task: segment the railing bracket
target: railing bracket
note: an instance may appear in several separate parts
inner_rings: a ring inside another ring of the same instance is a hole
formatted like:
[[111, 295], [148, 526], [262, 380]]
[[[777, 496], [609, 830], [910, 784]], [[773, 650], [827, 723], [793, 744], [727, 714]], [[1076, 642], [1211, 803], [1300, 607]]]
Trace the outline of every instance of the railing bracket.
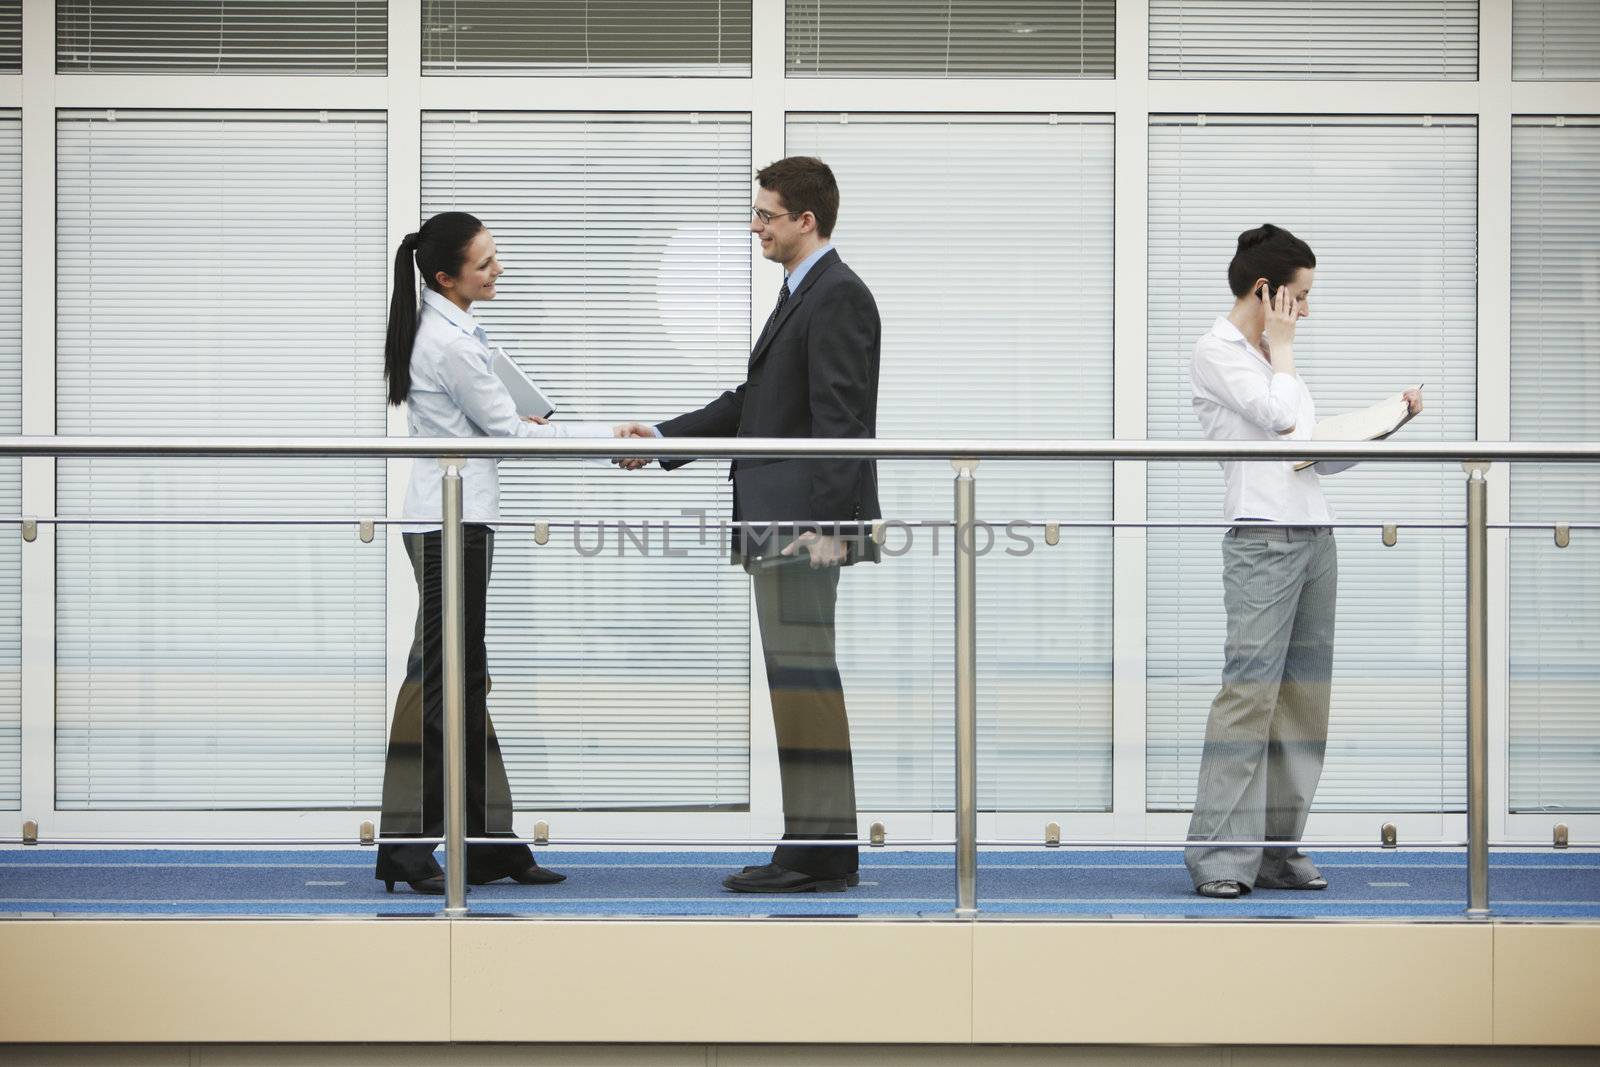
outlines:
[[33, 543], [37, 537], [38, 528], [37, 519], [31, 518], [24, 518], [21, 523], [21, 535], [24, 542], [29, 543]]
[[534, 530], [534, 542], [538, 545], [543, 546], [548, 544], [550, 532], [550, 527], [548, 521], [541, 520], [535, 523]]
[[1380, 839], [1381, 847], [1385, 849], [1394, 849], [1398, 847], [1398, 839], [1397, 828], [1394, 823], [1383, 823], [1380, 832]]
[[543, 846], [549, 844], [550, 836], [549, 822], [541, 820], [535, 823], [534, 832], [534, 844]]
[[870, 847], [883, 847], [886, 839], [886, 831], [883, 822], [875, 822], [871, 825], [870, 832]]
[[1044, 542], [1050, 546], [1055, 546], [1059, 544], [1060, 536], [1060, 523], [1052, 521], [1045, 524]]
[[359, 833], [359, 843], [363, 846], [371, 846], [375, 844], [376, 838], [376, 832], [374, 823], [369, 820], [365, 820], [360, 824]]
[[22, 844], [26, 846], [34, 846], [38, 844], [38, 823], [34, 820], [25, 820], [22, 825]]
[[1398, 526], [1394, 523], [1384, 523], [1382, 531], [1382, 536], [1383, 544], [1387, 547], [1393, 547], [1397, 544], [1398, 538]]
[[1044, 843], [1046, 847], [1055, 848], [1060, 847], [1061, 841], [1061, 828], [1058, 822], [1049, 822], [1045, 828], [1044, 835]]
[[1569, 846], [1569, 836], [1568, 825], [1561, 823], [1557, 823], [1553, 829], [1553, 847], [1557, 849], [1567, 849]]
[[1565, 549], [1569, 547], [1571, 540], [1571, 534], [1570, 525], [1566, 523], [1557, 523], [1554, 527], [1554, 542], [1557, 548]]
[[360, 521], [359, 530], [359, 537], [362, 543], [371, 544], [375, 537], [375, 524], [373, 519], [364, 519]]

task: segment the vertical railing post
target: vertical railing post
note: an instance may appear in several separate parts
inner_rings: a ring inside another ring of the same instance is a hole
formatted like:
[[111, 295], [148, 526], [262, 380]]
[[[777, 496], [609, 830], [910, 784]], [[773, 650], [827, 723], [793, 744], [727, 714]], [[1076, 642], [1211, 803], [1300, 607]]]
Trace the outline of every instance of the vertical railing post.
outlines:
[[1490, 464], [1482, 461], [1461, 464], [1468, 475], [1466, 511], [1467, 719], [1467, 767], [1468, 917], [1486, 917], [1489, 913], [1488, 723], [1487, 522], [1487, 484], [1485, 476]]
[[977, 828], [976, 629], [975, 567], [977, 548], [974, 472], [979, 461], [958, 459], [951, 462], [957, 473], [954, 484], [955, 550], [955, 591], [954, 614], [955, 654], [955, 807], [957, 899], [956, 914], [961, 917], [976, 916]]
[[444, 757], [446, 889], [444, 915], [452, 917], [466, 916], [465, 773], [465, 688], [464, 575], [462, 458], [446, 458], [439, 461], [444, 470], [442, 481], [442, 548]]

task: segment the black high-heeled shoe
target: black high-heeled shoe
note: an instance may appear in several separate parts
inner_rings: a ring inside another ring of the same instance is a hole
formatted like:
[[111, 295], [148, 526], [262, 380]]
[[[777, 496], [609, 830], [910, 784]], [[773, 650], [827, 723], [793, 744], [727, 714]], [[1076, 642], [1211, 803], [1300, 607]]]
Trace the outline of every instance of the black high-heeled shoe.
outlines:
[[[442, 874], [423, 879], [405, 881], [412, 891], [422, 895], [446, 895], [446, 878]], [[392, 879], [384, 879], [386, 891], [392, 894], [396, 880]], [[472, 891], [468, 887], [467, 892]]]

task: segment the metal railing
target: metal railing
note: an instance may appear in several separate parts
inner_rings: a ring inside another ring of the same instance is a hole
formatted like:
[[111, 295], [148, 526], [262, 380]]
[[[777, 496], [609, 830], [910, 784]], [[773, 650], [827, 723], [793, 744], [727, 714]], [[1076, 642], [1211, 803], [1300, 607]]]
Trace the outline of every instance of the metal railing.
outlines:
[[[976, 474], [983, 460], [1143, 461], [1305, 460], [1461, 463], [1466, 476], [1467, 721], [1467, 793], [1468, 916], [1488, 915], [1488, 887], [1487, 530], [1487, 472], [1492, 462], [1600, 462], [1600, 442], [1220, 442], [1202, 441], [681, 438], [647, 440], [545, 439], [85, 437], [0, 437], [0, 457], [131, 456], [174, 458], [308, 458], [347, 457], [437, 459], [443, 467], [442, 531], [444, 620], [445, 852], [447, 878], [444, 915], [466, 915], [466, 837], [464, 762], [465, 685], [464, 664], [462, 498], [461, 468], [467, 458], [602, 458], [748, 459], [832, 458], [949, 460], [954, 468], [955, 798], [956, 915], [976, 916], [977, 814]], [[1082, 525], [1158, 527], [1229, 524], [1087, 522]], [[1273, 841], [1269, 844], [1356, 847], [1342, 843]], [[23, 517], [21, 523], [87, 521]], [[1434, 528], [1461, 528], [1459, 524], [1423, 523]], [[1553, 524], [1495, 524], [1507, 528]], [[1459, 842], [1425, 842], [1435, 847]]]

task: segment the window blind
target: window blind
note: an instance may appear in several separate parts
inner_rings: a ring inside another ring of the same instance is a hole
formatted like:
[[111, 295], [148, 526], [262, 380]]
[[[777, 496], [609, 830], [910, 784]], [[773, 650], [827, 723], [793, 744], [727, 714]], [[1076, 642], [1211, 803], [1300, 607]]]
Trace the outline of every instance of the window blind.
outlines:
[[[20, 808], [21, 764], [20, 640], [21, 608], [21, 537], [0, 537], [0, 809]], [[21, 114], [15, 110], [0, 110], [0, 257], [13, 264], [21, 263]], [[21, 287], [12, 284], [0, 292], [0, 434], [21, 434]], [[0, 511], [13, 516], [21, 514], [21, 465], [19, 459], [0, 459]]]
[[[384, 435], [385, 414], [381, 359], [387, 296], [385, 129], [382, 115], [345, 112], [115, 112], [60, 111], [57, 147], [57, 423], [61, 434]], [[376, 804], [386, 741], [384, 542], [363, 545], [348, 526], [242, 526], [66, 525], [57, 533], [57, 804], [64, 808], [336, 808]], [[385, 513], [383, 461], [65, 459], [57, 464], [57, 507], [67, 516], [340, 517]]]
[[788, 0], [785, 7], [786, 74], [790, 77], [1113, 77], [1115, 72], [1115, 0], [1006, 0], [946, 0], [930, 3], [907, 0]]
[[384, 74], [387, 61], [387, 0], [57, 0], [57, 69], [58, 73]]
[[1478, 1], [1474, 0], [1307, 0], [1287, 5], [1267, 5], [1247, 0], [1215, 0], [1203, 4], [1187, 0], [1150, 0], [1150, 77], [1157, 79], [1285, 79], [1476, 80], [1478, 41]]
[[[666, 555], [659, 523], [669, 518], [692, 527], [682, 509], [702, 509], [711, 523], [732, 513], [725, 463], [701, 462], [670, 473], [569, 462], [501, 464], [501, 506], [505, 518], [611, 523], [598, 555], [599, 531], [557, 527], [541, 548], [526, 531], [505, 530], [496, 542], [489, 610], [491, 709], [518, 805], [525, 808], [739, 808], [749, 802], [749, 578], [728, 562], [727, 539], [678, 530]], [[749, 349], [751, 131], [747, 114], [432, 113], [423, 117], [422, 213], [459, 209], [475, 214], [493, 231], [506, 272], [496, 300], [473, 306], [486, 331], [549, 393], [562, 419], [658, 421], [700, 406], [743, 381]], [[619, 551], [618, 518], [653, 521], [648, 556], [630, 541]]]
[[[841, 256], [873, 290], [884, 328], [877, 430], [882, 437], [1109, 437], [1111, 432], [1113, 126], [1101, 116], [982, 116], [792, 114], [787, 123], [787, 153], [817, 155], [835, 171], [843, 200], [835, 239]], [[996, 524], [994, 549], [978, 560], [980, 804], [987, 810], [1109, 810], [1111, 795], [1111, 537], [1105, 530], [1064, 533], [1059, 546], [1046, 547], [1037, 528], [1031, 554], [1004, 527], [1012, 519], [1110, 518], [1110, 465], [984, 462], [977, 471], [978, 515]], [[888, 531], [884, 562], [855, 568], [840, 585], [839, 653], [851, 718], [858, 804], [869, 810], [949, 810], [953, 791], [952, 530], [945, 528], [935, 551], [934, 530]], [[948, 464], [884, 461], [878, 467], [885, 519], [951, 521], [952, 472]]]
[[0, 0], [0, 73], [21, 73], [21, 0]]
[[1590, 0], [1513, 0], [1512, 76], [1514, 80], [1600, 80], [1600, 8]]
[[[1323, 417], [1365, 406], [1406, 386], [1425, 382], [1426, 412], [1402, 431], [1411, 440], [1472, 440], [1475, 433], [1475, 302], [1476, 130], [1469, 119], [1291, 117], [1163, 116], [1150, 129], [1148, 432], [1152, 439], [1199, 438], [1187, 370], [1195, 342], [1233, 303], [1225, 275], [1240, 232], [1271, 220], [1308, 241], [1319, 260], [1310, 316], [1297, 328], [1296, 361]], [[1403, 530], [1396, 548], [1384, 548], [1376, 531], [1340, 531], [1338, 616], [1329, 750], [1317, 804], [1323, 810], [1455, 810], [1464, 804], [1464, 555], [1461, 531]], [[1148, 800], [1151, 810], [1187, 810], [1192, 800], [1206, 717], [1220, 678], [1224, 630], [1219, 529], [1150, 532], [1148, 540]], [[1335, 515], [1345, 521], [1464, 520], [1459, 466], [1365, 464], [1321, 481]], [[1222, 477], [1217, 465], [1150, 465], [1147, 508], [1151, 519], [1222, 521]]]
[[[1512, 131], [1511, 433], [1514, 439], [1592, 440], [1600, 436], [1600, 326], [1600, 119], [1518, 117]], [[1600, 811], [1600, 656], [1595, 605], [1600, 604], [1600, 548], [1592, 531], [1573, 531], [1569, 548], [1557, 549], [1548, 530], [1513, 532], [1510, 556], [1510, 802], [1513, 811]], [[1575, 522], [1600, 520], [1600, 495], [1593, 466], [1520, 464], [1509, 471], [1513, 521]]]
[[752, 0], [431, 0], [423, 0], [423, 73], [428, 74], [462, 74], [749, 77], [751, 68]]

